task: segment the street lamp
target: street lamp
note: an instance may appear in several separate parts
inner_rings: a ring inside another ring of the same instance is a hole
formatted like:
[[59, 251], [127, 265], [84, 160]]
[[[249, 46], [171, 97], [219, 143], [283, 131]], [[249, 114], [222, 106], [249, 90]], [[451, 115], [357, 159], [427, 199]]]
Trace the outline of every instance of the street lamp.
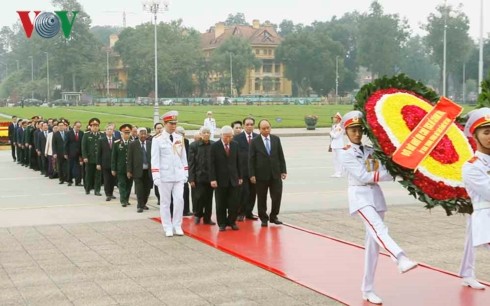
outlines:
[[336, 71], [335, 88], [335, 94], [336, 104], [338, 101], [338, 87], [339, 81], [338, 64], [338, 60], [339, 56], [336, 56]]
[[447, 1], [445, 1], [444, 10], [445, 10], [444, 15], [444, 23], [443, 42], [443, 71], [442, 75], [443, 79], [443, 85], [442, 96], [446, 96], [446, 58], [447, 30], [447, 17], [448, 13], [447, 8]]
[[49, 68], [49, 56], [48, 52], [43, 52], [46, 54], [47, 70], [47, 96], [46, 101], [48, 104], [50, 97], [50, 85]]
[[33, 97], [33, 78], [34, 80], [33, 75], [33, 56], [29, 56], [29, 57], [31, 60], [31, 99], [35, 99]]
[[106, 61], [106, 79], [107, 77], [106, 84], [106, 96], [108, 99], [110, 95], [110, 91], [109, 87], [110, 85], [109, 72], [109, 49], [107, 49], [106, 54], [107, 54]]
[[233, 76], [232, 59], [232, 54], [230, 51], [229, 55], [230, 63], [230, 97], [234, 96], [233, 95]]
[[158, 100], [158, 71], [157, 48], [157, 13], [169, 10], [168, 9], [168, 0], [163, 0], [163, 8], [160, 4], [161, 0], [149, 0], [144, 2], [143, 3], [143, 10], [150, 12], [154, 15], [154, 68], [155, 88], [154, 90], [155, 94], [154, 109], [153, 120], [154, 124], [158, 123], [160, 120]]
[[482, 89], [481, 85], [483, 81], [483, 20], [484, 16], [483, 9], [483, 0], [481, 0], [481, 4], [480, 13], [481, 13], [480, 20], [480, 31], [479, 50], [479, 79], [478, 92], [481, 93]]

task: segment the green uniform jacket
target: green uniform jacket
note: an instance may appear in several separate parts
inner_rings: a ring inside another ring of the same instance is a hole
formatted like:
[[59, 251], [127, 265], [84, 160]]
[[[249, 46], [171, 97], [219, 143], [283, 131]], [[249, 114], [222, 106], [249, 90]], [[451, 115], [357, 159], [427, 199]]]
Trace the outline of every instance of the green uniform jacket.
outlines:
[[114, 143], [111, 160], [111, 171], [115, 171], [119, 174], [120, 173], [126, 175], [127, 169], [127, 165], [128, 147], [131, 142], [129, 139], [127, 145], [125, 145], [123, 140], [118, 139]]
[[88, 159], [88, 163], [91, 164], [95, 164], [96, 162], [96, 158], [98, 151], [98, 141], [101, 136], [101, 133], [94, 134], [91, 132], [87, 132], [89, 133], [85, 133], [83, 138], [82, 139], [82, 158], [84, 159]]

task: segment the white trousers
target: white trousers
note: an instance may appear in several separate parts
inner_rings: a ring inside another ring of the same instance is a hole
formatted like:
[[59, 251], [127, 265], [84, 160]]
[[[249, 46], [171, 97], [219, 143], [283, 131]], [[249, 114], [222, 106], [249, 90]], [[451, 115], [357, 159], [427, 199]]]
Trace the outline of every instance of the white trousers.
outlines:
[[340, 157], [342, 153], [343, 149], [341, 148], [332, 149], [333, 157], [334, 168], [335, 172], [334, 175], [338, 176], [342, 176], [342, 161]]
[[[158, 186], [160, 194], [160, 211], [162, 222], [163, 228], [165, 232], [172, 231], [175, 229], [180, 229], [182, 224], [184, 202], [183, 199], [183, 194], [184, 182], [163, 182]], [[170, 210], [171, 198], [173, 198], [173, 219], [171, 216]]]
[[472, 220], [471, 215], [467, 215], [466, 218], [467, 221], [466, 226], [466, 236], [465, 241], [464, 252], [461, 264], [460, 269], [459, 275], [464, 278], [475, 278], [475, 259], [476, 261], [475, 252], [475, 247], [473, 246], [472, 227]]
[[389, 235], [388, 233], [388, 229], [384, 223], [384, 212], [377, 212], [373, 206], [366, 206], [357, 211], [365, 225], [366, 230], [365, 241], [365, 263], [363, 279], [361, 290], [364, 292], [374, 291], [374, 280], [378, 259], [380, 246], [384, 248], [395, 261], [403, 251]]

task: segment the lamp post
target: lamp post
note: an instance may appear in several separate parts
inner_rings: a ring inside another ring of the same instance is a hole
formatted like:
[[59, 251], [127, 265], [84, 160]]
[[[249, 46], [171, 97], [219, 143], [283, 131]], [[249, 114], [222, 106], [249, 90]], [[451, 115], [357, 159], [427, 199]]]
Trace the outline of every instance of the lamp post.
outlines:
[[109, 98], [110, 96], [110, 92], [109, 85], [110, 87], [109, 70], [109, 51], [107, 48], [106, 55], [107, 55], [106, 60], [106, 97]]
[[479, 50], [479, 78], [478, 93], [481, 93], [482, 89], [481, 85], [483, 80], [483, 20], [484, 16], [483, 9], [483, 0], [481, 0], [480, 17], [480, 29]]
[[443, 79], [443, 85], [442, 96], [446, 96], [446, 58], [447, 30], [447, 17], [448, 13], [447, 8], [447, 1], [445, 1], [444, 10], [445, 10], [444, 15], [444, 23], [443, 42], [443, 71], [442, 75]]
[[338, 60], [339, 56], [336, 56], [336, 71], [335, 88], [335, 94], [336, 104], [338, 101], [338, 86], [339, 82], [338, 79], [339, 81], [338, 64]]
[[46, 54], [47, 68], [47, 97], [46, 101], [48, 104], [50, 97], [50, 85], [49, 68], [49, 56], [48, 52], [43, 52]]
[[154, 108], [153, 120], [154, 124], [160, 121], [158, 98], [158, 68], [157, 45], [157, 14], [162, 11], [168, 11], [168, 1], [166, 0], [163, 1], [163, 9], [160, 4], [161, 0], [148, 0], [143, 3], [143, 9], [153, 14], [154, 16], [154, 71], [155, 87], [154, 91], [155, 95]]
[[232, 59], [232, 54], [230, 51], [229, 55], [230, 63], [230, 97], [234, 96], [233, 95], [233, 76]]
[[[31, 60], [31, 83], [33, 83], [33, 78], [34, 80], [33, 75], [33, 56], [29, 56], [29, 57]], [[31, 99], [33, 99], [33, 90], [31, 86]], [[33, 84], [30, 85], [33, 86]]]

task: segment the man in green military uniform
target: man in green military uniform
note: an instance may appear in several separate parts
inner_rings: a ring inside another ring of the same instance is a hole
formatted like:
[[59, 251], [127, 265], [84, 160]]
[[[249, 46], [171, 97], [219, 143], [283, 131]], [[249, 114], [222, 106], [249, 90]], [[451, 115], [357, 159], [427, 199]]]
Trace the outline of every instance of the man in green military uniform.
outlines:
[[112, 151], [111, 166], [112, 175], [117, 177], [117, 183], [120, 195], [120, 202], [123, 207], [130, 205], [129, 198], [133, 182], [133, 179], [127, 177], [127, 164], [128, 148], [129, 144], [132, 140], [130, 134], [133, 127], [129, 124], [123, 124], [119, 129], [121, 133], [121, 139], [116, 140]]
[[87, 195], [90, 194], [90, 190], [94, 189], [94, 195], [101, 196], [100, 189], [101, 191], [101, 171], [96, 169], [96, 158], [98, 150], [98, 142], [101, 135], [99, 131], [100, 120], [97, 118], [91, 118], [89, 122], [90, 131], [84, 134], [81, 147], [82, 151], [82, 155], [83, 161], [85, 165], [85, 175], [84, 184], [85, 190]]

